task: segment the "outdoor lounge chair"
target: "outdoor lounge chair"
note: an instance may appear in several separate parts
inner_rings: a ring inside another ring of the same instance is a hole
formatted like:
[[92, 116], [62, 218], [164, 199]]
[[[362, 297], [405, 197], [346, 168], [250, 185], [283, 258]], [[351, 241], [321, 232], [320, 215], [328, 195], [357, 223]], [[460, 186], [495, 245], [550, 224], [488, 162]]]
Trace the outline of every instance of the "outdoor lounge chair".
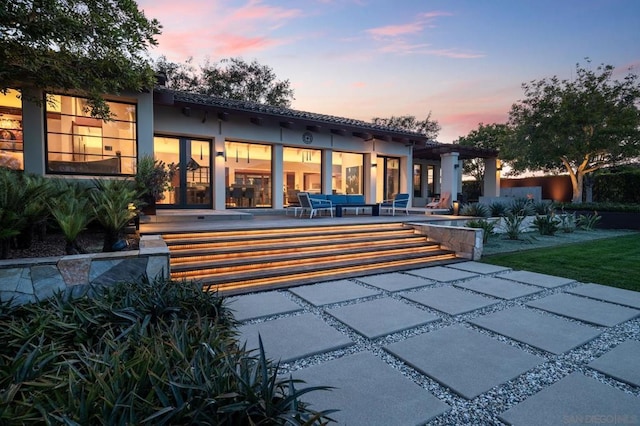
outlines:
[[443, 213], [450, 211], [451, 195], [449, 192], [444, 192], [440, 197], [433, 200], [426, 205], [426, 214]]
[[317, 212], [324, 211], [328, 210], [333, 218], [333, 209], [334, 211], [333, 203], [329, 200], [310, 197], [308, 193], [302, 192], [298, 193], [299, 202], [302, 208], [301, 217], [307, 209], [311, 212], [309, 218], [313, 218], [313, 217]]
[[409, 214], [408, 210], [410, 197], [408, 193], [399, 193], [391, 200], [386, 200], [379, 204], [380, 212], [381, 212], [385, 209], [391, 212], [394, 217], [396, 210], [404, 210], [407, 215]]

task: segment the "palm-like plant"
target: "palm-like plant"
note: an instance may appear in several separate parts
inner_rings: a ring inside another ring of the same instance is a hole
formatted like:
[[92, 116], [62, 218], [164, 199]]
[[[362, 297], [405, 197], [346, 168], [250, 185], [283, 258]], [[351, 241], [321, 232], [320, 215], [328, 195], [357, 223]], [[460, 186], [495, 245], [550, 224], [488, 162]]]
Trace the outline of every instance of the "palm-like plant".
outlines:
[[24, 187], [20, 182], [20, 178], [17, 172], [4, 168], [0, 167], [0, 259], [6, 259], [9, 254], [12, 239], [19, 234], [26, 224], [26, 218], [21, 214], [22, 212], [25, 198]]
[[18, 248], [30, 248], [35, 234], [36, 230], [40, 230], [42, 236], [46, 227], [46, 222], [50, 212], [47, 202], [56, 193], [56, 188], [52, 181], [41, 176], [24, 174], [21, 179], [24, 190], [24, 197], [23, 216], [26, 222], [25, 227], [20, 234], [18, 241]]
[[86, 191], [80, 188], [76, 183], [59, 183], [60, 188], [66, 186], [66, 190], [62, 191], [58, 196], [51, 199], [49, 203], [49, 208], [51, 213], [64, 235], [66, 243], [65, 252], [68, 254], [74, 254], [85, 253], [85, 250], [78, 244], [77, 239], [81, 232], [85, 230], [94, 217]]
[[105, 235], [103, 247], [104, 252], [113, 251], [114, 244], [120, 240], [122, 236], [124, 228], [137, 213], [131, 207], [135, 201], [138, 193], [131, 181], [125, 180], [94, 180], [95, 189], [90, 192], [96, 219], [105, 228]]

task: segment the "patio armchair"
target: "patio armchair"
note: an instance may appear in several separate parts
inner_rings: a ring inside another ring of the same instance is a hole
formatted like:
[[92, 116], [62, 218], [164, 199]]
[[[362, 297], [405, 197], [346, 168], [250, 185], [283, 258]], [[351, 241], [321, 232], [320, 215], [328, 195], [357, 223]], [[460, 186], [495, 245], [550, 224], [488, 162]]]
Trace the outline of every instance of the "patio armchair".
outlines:
[[448, 192], [444, 192], [439, 198], [435, 198], [425, 206], [426, 210], [425, 213], [428, 215], [436, 213], [445, 213], [449, 211], [451, 206], [451, 194]]
[[297, 194], [300, 202], [300, 206], [302, 207], [301, 218], [306, 210], [309, 210], [310, 212], [309, 218], [313, 218], [314, 215], [319, 212], [328, 210], [333, 218], [333, 209], [334, 211], [333, 203], [329, 200], [315, 197], [311, 197], [308, 193], [301, 192]]
[[394, 199], [382, 201], [379, 205], [381, 214], [384, 209], [391, 212], [394, 217], [396, 210], [404, 210], [407, 215], [409, 214], [408, 209], [409, 205], [410, 197], [408, 193], [400, 193], [395, 195]]

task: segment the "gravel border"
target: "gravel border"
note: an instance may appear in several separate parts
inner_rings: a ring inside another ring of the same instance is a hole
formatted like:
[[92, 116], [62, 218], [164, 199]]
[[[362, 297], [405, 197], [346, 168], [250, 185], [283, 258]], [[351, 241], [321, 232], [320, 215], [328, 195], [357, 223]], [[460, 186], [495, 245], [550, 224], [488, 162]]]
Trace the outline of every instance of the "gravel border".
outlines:
[[[624, 341], [632, 339], [640, 341], [640, 317], [611, 328], [592, 325], [529, 307], [525, 303], [562, 292], [580, 284], [576, 282], [512, 300], [502, 300], [497, 304], [460, 315], [449, 315], [410, 301], [400, 296], [422, 289], [453, 285], [453, 282], [443, 283], [424, 278], [426, 287], [395, 292], [391, 292], [371, 286], [353, 277], [351, 281], [364, 287], [379, 290], [380, 294], [364, 298], [317, 307], [286, 290], [277, 290], [304, 308], [294, 313], [277, 315], [248, 321], [244, 323], [257, 323], [275, 319], [311, 313], [351, 339], [355, 343], [347, 348], [319, 354], [280, 365], [280, 374], [286, 374], [348, 355], [364, 351], [370, 352], [451, 407], [449, 411], [430, 421], [426, 425], [440, 426], [458, 424], [484, 424], [503, 425], [498, 416], [522, 401], [576, 371], [629, 394], [640, 397], [640, 388], [615, 380], [587, 366], [590, 362]], [[382, 348], [387, 345], [418, 335], [450, 326], [459, 324], [497, 340], [542, 358], [545, 362], [515, 379], [500, 385], [471, 400], [463, 398], [424, 374], [409, 366]], [[560, 355], [555, 355], [471, 324], [468, 320], [494, 312], [510, 308], [516, 306], [534, 311], [539, 314], [557, 317], [603, 331], [598, 337], [587, 343]], [[380, 298], [393, 298], [439, 316], [438, 321], [374, 339], [366, 338], [323, 311], [328, 308], [350, 305]], [[460, 290], [478, 294], [471, 291], [456, 286]], [[468, 278], [455, 283], [474, 279]], [[483, 276], [493, 276], [497, 274], [486, 274]]]

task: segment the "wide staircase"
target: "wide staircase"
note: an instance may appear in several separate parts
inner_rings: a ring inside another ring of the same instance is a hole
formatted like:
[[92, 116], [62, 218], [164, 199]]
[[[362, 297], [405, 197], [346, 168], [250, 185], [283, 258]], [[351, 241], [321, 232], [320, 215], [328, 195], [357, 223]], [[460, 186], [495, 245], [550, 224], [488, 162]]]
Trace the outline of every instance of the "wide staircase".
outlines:
[[207, 289], [218, 290], [226, 294], [234, 294], [301, 284], [450, 263], [457, 261], [454, 253], [440, 248], [438, 244], [428, 242], [425, 236], [417, 234], [411, 226], [400, 223], [377, 223], [372, 224], [333, 226], [209, 231], [185, 234], [177, 233], [162, 235], [171, 252], [171, 278], [178, 280], [197, 280]]

